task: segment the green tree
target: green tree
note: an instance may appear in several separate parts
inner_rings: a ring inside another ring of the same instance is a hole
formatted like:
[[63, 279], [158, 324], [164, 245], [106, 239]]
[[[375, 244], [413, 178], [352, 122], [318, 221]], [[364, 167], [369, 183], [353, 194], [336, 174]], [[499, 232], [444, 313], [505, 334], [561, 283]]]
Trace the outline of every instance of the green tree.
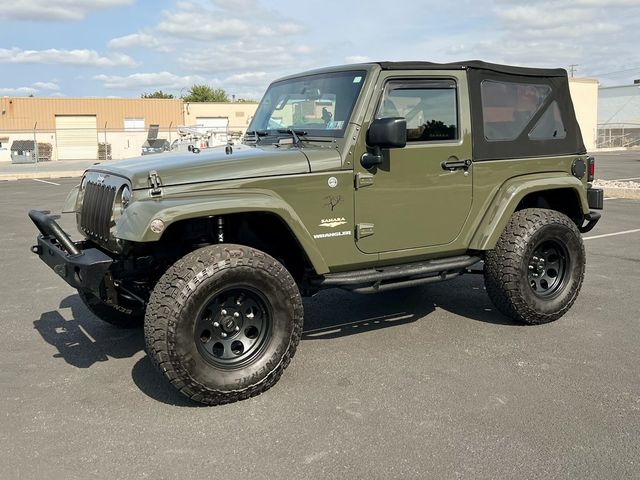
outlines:
[[229, 102], [229, 98], [225, 90], [221, 88], [216, 88], [203, 84], [195, 84], [190, 89], [187, 95], [182, 98], [186, 102]]
[[146, 92], [141, 95], [141, 98], [164, 99], [171, 99], [175, 98], [173, 94], [166, 93], [161, 90], [158, 90], [152, 93], [146, 93]]

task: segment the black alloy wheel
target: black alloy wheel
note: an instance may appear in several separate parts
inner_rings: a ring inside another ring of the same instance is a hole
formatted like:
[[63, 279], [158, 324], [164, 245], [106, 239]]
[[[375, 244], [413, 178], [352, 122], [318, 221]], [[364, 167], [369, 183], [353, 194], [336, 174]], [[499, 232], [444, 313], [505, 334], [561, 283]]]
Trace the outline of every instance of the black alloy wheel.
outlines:
[[566, 277], [566, 273], [569, 267], [570, 257], [565, 247], [560, 243], [554, 240], [547, 240], [539, 244], [535, 249], [529, 260], [528, 267], [528, 275], [529, 283], [535, 295], [544, 298], [552, 297], [556, 294], [563, 288]]
[[254, 357], [259, 356], [271, 333], [272, 323], [272, 314], [265, 298], [261, 293], [249, 287], [244, 286], [225, 289], [213, 295], [200, 312], [194, 332], [196, 344], [201, 355], [214, 366], [221, 368], [238, 368], [251, 361]]

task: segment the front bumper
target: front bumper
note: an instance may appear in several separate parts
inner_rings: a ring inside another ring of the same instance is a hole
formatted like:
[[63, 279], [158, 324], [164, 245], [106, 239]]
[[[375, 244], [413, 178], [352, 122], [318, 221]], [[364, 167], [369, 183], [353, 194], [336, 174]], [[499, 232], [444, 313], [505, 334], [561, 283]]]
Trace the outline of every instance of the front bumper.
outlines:
[[37, 238], [37, 244], [31, 247], [32, 252], [37, 254], [41, 259], [71, 286], [77, 289], [89, 291], [100, 297], [100, 285], [114, 260], [99, 249], [91, 247], [87, 242], [73, 242], [56, 221], [59, 216], [51, 215], [46, 211], [31, 210], [28, 215], [41, 233]]

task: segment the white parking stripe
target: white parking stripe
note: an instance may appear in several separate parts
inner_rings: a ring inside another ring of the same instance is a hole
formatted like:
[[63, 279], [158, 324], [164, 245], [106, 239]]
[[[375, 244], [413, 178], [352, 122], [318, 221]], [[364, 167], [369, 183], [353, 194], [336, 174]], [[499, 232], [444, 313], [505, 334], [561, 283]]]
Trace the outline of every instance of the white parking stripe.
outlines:
[[622, 231], [613, 233], [598, 235], [587, 237], [583, 237], [583, 240], [588, 240], [601, 238], [620, 235], [634, 233], [640, 232], [640, 229], [634, 229], [632, 230]]
[[33, 179], [34, 181], [44, 183], [53, 185], [58, 186], [62, 185], [61, 184], [49, 181], [38, 179]]

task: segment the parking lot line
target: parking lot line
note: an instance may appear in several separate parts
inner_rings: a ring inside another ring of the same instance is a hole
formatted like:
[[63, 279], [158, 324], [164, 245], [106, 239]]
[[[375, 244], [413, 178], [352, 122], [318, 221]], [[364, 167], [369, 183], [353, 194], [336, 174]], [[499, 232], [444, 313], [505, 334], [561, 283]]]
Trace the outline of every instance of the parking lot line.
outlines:
[[640, 229], [632, 229], [634, 230], [629, 230], [611, 233], [587, 237], [583, 237], [583, 240], [588, 240], [601, 238], [620, 235], [633, 233], [640, 232]]
[[53, 185], [57, 186], [61, 186], [59, 185], [61, 184], [53, 182], [45, 180], [37, 179], [33, 179], [34, 181], [44, 183]]

